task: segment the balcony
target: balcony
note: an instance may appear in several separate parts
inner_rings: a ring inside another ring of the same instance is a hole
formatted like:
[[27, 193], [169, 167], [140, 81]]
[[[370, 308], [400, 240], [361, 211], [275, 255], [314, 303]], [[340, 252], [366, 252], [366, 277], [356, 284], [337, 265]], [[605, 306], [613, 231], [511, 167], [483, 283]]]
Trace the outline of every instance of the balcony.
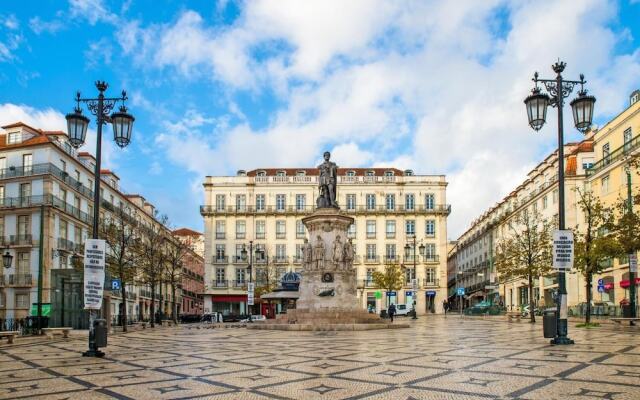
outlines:
[[215, 256], [217, 257], [213, 257], [212, 262], [214, 264], [228, 264], [228, 256]]
[[403, 256], [403, 261], [406, 263], [411, 263], [420, 261], [417, 259], [420, 258], [416, 255], [407, 255]]
[[366, 234], [366, 238], [369, 239], [375, 239], [376, 237], [376, 232], [367, 232]]
[[52, 206], [61, 210], [81, 221], [89, 225], [92, 225], [93, 218], [86, 213], [69, 204], [55, 196], [49, 194], [47, 195], [40, 195], [16, 197], [7, 197], [0, 199], [0, 209], [5, 208], [14, 208], [33, 207], [45, 205], [48, 206]]
[[36, 244], [33, 239], [31, 234], [23, 234], [19, 235], [10, 235], [9, 240], [9, 245], [14, 246], [31, 246], [35, 244]]
[[293, 264], [302, 264], [303, 259], [301, 258], [303, 257], [297, 257], [297, 256], [293, 258]]
[[598, 161], [590, 168], [585, 171], [586, 175], [589, 176], [594, 175], [606, 168], [608, 166], [620, 160], [626, 156], [632, 153], [640, 147], [640, 136], [636, 136], [629, 142], [628, 142], [614, 150], [607, 156]]
[[396, 238], [396, 232], [386, 232], [386, 237], [387, 239], [391, 239]]
[[72, 252], [76, 250], [76, 246], [75, 245], [72, 241], [62, 238], [58, 238], [58, 249], [61, 250]]
[[367, 255], [366, 257], [365, 255], [364, 262], [366, 264], [379, 264], [380, 262], [380, 258], [379, 256], [371, 255]]
[[212, 283], [212, 288], [216, 289], [217, 288], [219, 289], [228, 287], [228, 281], [226, 280], [214, 280]]
[[374, 288], [376, 287], [372, 278], [368, 279], [360, 280], [359, 283], [359, 287], [364, 288]]
[[276, 235], [276, 239], [286, 239], [286, 232], [277, 232]]
[[246, 235], [246, 233], [244, 232], [236, 232], [235, 238], [238, 239], [245, 239]]
[[288, 264], [289, 261], [287, 260], [290, 259], [286, 256], [276, 256], [274, 259], [274, 263], [277, 264]]
[[425, 255], [422, 257], [424, 263], [439, 263], [439, 256], [437, 255]]
[[216, 232], [215, 234], [215, 238], [218, 239], [225, 239], [225, 233], [223, 232]]
[[32, 274], [11, 274], [6, 276], [5, 277], [5, 286], [22, 287], [31, 287], [33, 283]]
[[232, 281], [232, 287], [236, 289], [246, 289], [247, 287], [247, 281], [245, 280], [236, 280]]
[[439, 287], [439, 279], [433, 279], [425, 278], [427, 279], [423, 279], [423, 286], [426, 288], [435, 288]]
[[[302, 207], [290, 206], [278, 206], [244, 207], [238, 208], [234, 206], [223, 207], [219, 207], [208, 205], [200, 205], [200, 214], [203, 216], [216, 216], [241, 214], [245, 215], [266, 214], [307, 215], [311, 213], [315, 210], [315, 206], [306, 206]], [[449, 215], [451, 211], [451, 206], [446, 204], [441, 205], [435, 205], [432, 207], [418, 206], [411, 209], [407, 209], [403, 206], [387, 207], [383, 205], [379, 206], [368, 206], [364, 205], [350, 208], [344, 210], [350, 214], [356, 213], [359, 214], [403, 214], [407, 213], [416, 214], [438, 214]]]
[[248, 262], [247, 258], [242, 258], [241, 256], [237, 255], [232, 257], [232, 262], [235, 264], [248, 264]]
[[384, 262], [387, 263], [396, 263], [399, 261], [399, 257], [396, 255], [385, 255], [384, 258]]
[[93, 191], [75, 179], [69, 176], [67, 172], [63, 171], [52, 163], [44, 163], [25, 167], [11, 167], [0, 170], [0, 179], [7, 179], [17, 177], [33, 176], [36, 175], [50, 174], [61, 180], [71, 188], [89, 198], [93, 198]]

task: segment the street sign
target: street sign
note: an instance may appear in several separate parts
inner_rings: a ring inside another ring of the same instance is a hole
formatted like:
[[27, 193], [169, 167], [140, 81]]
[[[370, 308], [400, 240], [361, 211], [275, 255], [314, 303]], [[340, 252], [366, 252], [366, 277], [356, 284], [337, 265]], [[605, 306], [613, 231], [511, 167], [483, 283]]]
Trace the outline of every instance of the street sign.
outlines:
[[86, 239], [84, 253], [84, 308], [101, 310], [105, 277], [105, 256], [106, 244], [104, 240], [96, 239]]
[[463, 287], [459, 287], [461, 288], [457, 288], [457, 295], [460, 296], [464, 296], [465, 294], [465, 288]]
[[254, 305], [254, 285], [256, 285], [252, 282], [250, 283], [248, 283], [247, 292], [247, 304], [250, 305]]
[[411, 291], [406, 291], [405, 294], [408, 298], [409, 297], [413, 296], [413, 292]]
[[396, 296], [396, 291], [387, 291], [386, 294], [387, 292], [387, 296]]
[[412, 279], [412, 288], [415, 290], [417, 290], [418, 286], [417, 281], [417, 279]]
[[604, 293], [605, 291], [605, 290], [604, 286], [602, 286], [598, 285], [597, 290], [600, 293]]
[[597, 285], [600, 286], [604, 286], [604, 279], [600, 278], [599, 280], [598, 278]]
[[636, 254], [631, 254], [629, 257], [629, 263], [630, 269], [628, 270], [632, 273], [638, 272], [637, 271], [637, 258]]
[[553, 233], [553, 267], [557, 269], [570, 269], [573, 267], [574, 249], [574, 238], [572, 230], [555, 230]]
[[112, 279], [111, 282], [111, 290], [120, 290], [121, 288], [121, 281], [118, 279]]

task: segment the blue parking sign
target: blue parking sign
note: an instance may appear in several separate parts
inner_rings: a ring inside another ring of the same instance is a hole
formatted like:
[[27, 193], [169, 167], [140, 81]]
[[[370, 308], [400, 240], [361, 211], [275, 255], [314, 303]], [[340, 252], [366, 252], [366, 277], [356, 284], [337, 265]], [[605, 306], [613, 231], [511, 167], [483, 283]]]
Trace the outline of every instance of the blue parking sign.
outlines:
[[599, 286], [604, 286], [604, 279], [600, 278], [602, 279], [598, 279], [597, 284]]
[[114, 290], [120, 290], [121, 286], [121, 283], [119, 279], [112, 279], [111, 284], [111, 289]]
[[463, 287], [461, 287], [457, 289], [457, 295], [460, 296], [464, 296], [465, 294], [465, 288]]

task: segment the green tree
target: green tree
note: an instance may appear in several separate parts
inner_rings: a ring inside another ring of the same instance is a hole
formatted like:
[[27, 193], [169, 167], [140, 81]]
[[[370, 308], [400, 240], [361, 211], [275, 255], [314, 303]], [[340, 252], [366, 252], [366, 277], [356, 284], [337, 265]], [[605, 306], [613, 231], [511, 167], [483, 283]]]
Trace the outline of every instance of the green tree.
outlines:
[[574, 266], [585, 278], [587, 301], [585, 323], [590, 324], [593, 275], [600, 274], [606, 267], [606, 261], [613, 257], [623, 255], [623, 250], [614, 235], [606, 234], [607, 227], [611, 226], [611, 213], [609, 209], [603, 206], [600, 200], [592, 191], [576, 189], [578, 196], [578, 204], [584, 216], [584, 229], [577, 225], [574, 241]]
[[540, 213], [524, 210], [509, 222], [509, 233], [502, 238], [497, 245], [495, 261], [496, 270], [500, 276], [516, 279], [524, 279], [528, 280], [530, 321], [535, 323], [533, 284], [533, 280], [550, 273], [552, 258], [552, 244], [551, 223], [541, 217]]
[[[386, 264], [383, 272], [379, 271], [374, 271], [372, 274], [372, 278], [375, 286], [379, 288], [383, 289], [387, 292], [400, 290], [402, 288], [405, 278], [403, 269], [399, 264]], [[387, 306], [389, 306], [389, 298], [387, 295]]]
[[123, 331], [127, 332], [127, 300], [126, 291], [127, 285], [132, 284], [137, 274], [137, 269], [139, 254], [137, 247], [139, 234], [135, 218], [130, 207], [117, 207], [109, 217], [105, 218], [100, 221], [100, 237], [105, 240], [107, 247], [107, 267], [111, 275], [120, 280], [120, 290], [123, 306], [120, 315]]

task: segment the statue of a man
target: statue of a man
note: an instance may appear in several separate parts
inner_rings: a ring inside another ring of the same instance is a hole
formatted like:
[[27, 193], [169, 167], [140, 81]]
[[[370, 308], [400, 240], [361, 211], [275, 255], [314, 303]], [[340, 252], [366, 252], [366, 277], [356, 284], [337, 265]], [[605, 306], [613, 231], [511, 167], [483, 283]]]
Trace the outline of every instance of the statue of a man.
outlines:
[[345, 269], [347, 269], [353, 264], [354, 256], [354, 250], [351, 238], [345, 243], [344, 247], [344, 251]]
[[311, 269], [312, 267], [313, 256], [312, 251], [312, 247], [308, 240], [309, 239], [304, 238], [304, 243], [302, 247], [303, 265], [305, 269]]
[[318, 198], [317, 205], [319, 208], [326, 207], [338, 207], [336, 199], [337, 165], [333, 162], [330, 161], [330, 153], [326, 151], [323, 156], [325, 161], [320, 165], [318, 166], [319, 172], [319, 183], [320, 195]]
[[336, 268], [339, 269], [344, 259], [344, 249], [343, 244], [340, 239], [341, 239], [339, 235], [338, 236], [337, 235], [333, 244], [333, 260], [336, 265]]
[[324, 243], [320, 235], [318, 235], [317, 238], [316, 243], [313, 250], [313, 259], [316, 263], [316, 269], [320, 270], [324, 267], [323, 266], [325, 255], [325, 248]]

